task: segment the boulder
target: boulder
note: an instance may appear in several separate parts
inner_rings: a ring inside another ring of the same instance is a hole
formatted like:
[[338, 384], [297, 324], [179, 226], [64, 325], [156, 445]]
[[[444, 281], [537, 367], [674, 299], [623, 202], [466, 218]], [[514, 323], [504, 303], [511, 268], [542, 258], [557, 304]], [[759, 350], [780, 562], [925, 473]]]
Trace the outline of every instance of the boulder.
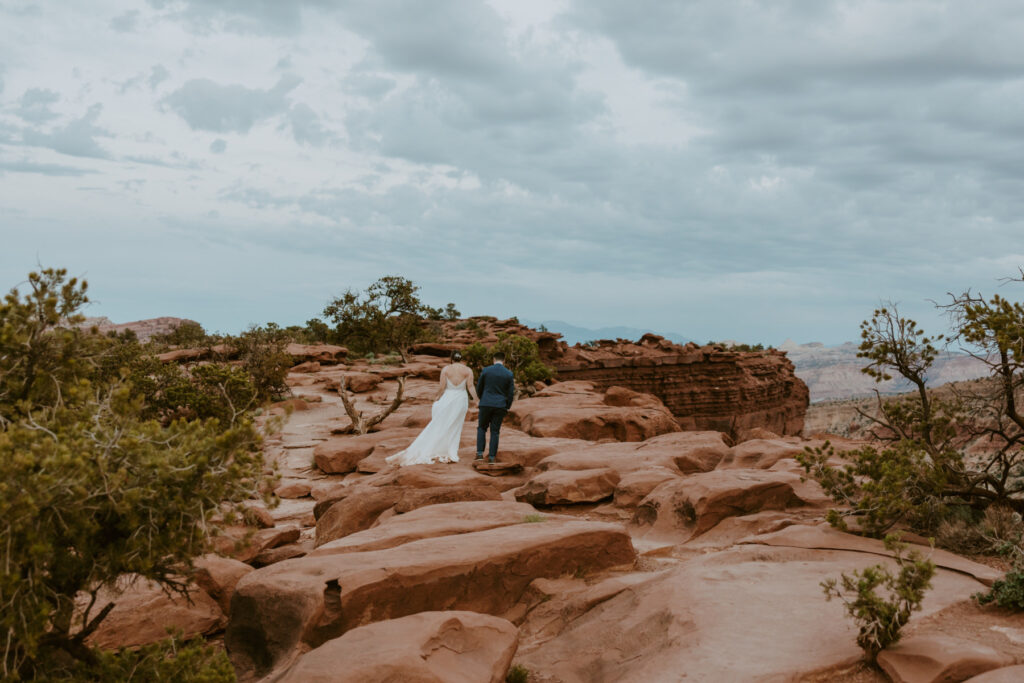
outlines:
[[501, 501], [501, 496], [498, 490], [492, 486], [470, 485], [468, 486], [446, 486], [417, 489], [405, 490], [394, 506], [395, 513], [400, 514], [407, 513], [413, 510], [427, 506], [464, 501]]
[[653, 490], [639, 505], [636, 514], [636, 521], [642, 525], [650, 524], [662, 531], [684, 529], [694, 537], [710, 529], [727, 517], [742, 515], [768, 509], [778, 510], [806, 504], [794, 490], [801, 482], [798, 476], [784, 472], [770, 472], [762, 470], [718, 470], [664, 482]]
[[193, 581], [211, 597], [215, 600], [225, 614], [229, 612], [230, 598], [239, 579], [254, 570], [250, 565], [230, 558], [226, 558], [213, 554], [208, 554], [195, 559], [194, 564]]
[[361, 372], [347, 372], [343, 374], [345, 382], [346, 389], [354, 393], [364, 393], [373, 390], [381, 383], [382, 379], [381, 375]]
[[621, 526], [590, 522], [551, 520], [543, 523], [523, 524], [416, 541], [383, 550], [307, 557], [285, 561], [253, 572], [239, 582], [233, 598], [225, 642], [240, 677], [264, 675], [302, 648], [316, 647], [361, 625], [431, 610], [466, 610], [499, 615], [514, 605], [532, 579], [600, 569], [633, 562], [635, 554], [628, 534]]
[[286, 353], [292, 357], [295, 362], [300, 362], [314, 361], [325, 364], [341, 362], [348, 354], [348, 350], [343, 347], [325, 344], [307, 345], [303, 344], [289, 343], [286, 348]]
[[323, 473], [344, 474], [355, 471], [359, 462], [371, 454], [380, 440], [376, 435], [368, 435], [341, 437], [332, 437], [316, 446], [313, 452], [314, 461], [316, 465]]
[[106, 589], [101, 590], [91, 613], [96, 616], [111, 601], [116, 605], [85, 642], [106, 649], [141, 646], [166, 639], [168, 628], [181, 629], [186, 637], [212, 633], [224, 627], [226, 618], [217, 601], [205, 591], [194, 586], [189, 589], [188, 597], [180, 595], [169, 596], [154, 582], [137, 577], [125, 576], [119, 583], [120, 593]]
[[380, 550], [427, 538], [460, 534], [523, 523], [541, 517], [531, 505], [506, 501], [473, 501], [441, 504], [426, 506], [401, 515], [393, 516], [369, 529], [355, 533], [319, 546], [311, 555], [323, 555]]
[[299, 364], [291, 368], [288, 372], [299, 373], [315, 373], [321, 371], [321, 366], [319, 362], [315, 361], [308, 361]]
[[589, 469], [607, 467], [615, 469], [621, 476], [633, 471], [655, 467], [663, 467], [683, 473], [701, 472], [713, 470], [725, 456], [729, 455], [730, 449], [719, 432], [678, 432], [657, 436], [641, 442], [590, 444], [581, 446], [578, 442], [569, 442], [572, 446], [542, 460], [536, 465], [540, 470], [563, 469]]
[[614, 501], [616, 506], [623, 507], [635, 507], [641, 503], [643, 499], [662, 483], [680, 477], [679, 472], [665, 467], [655, 466], [630, 472], [622, 476], [614, 491]]
[[320, 545], [370, 527], [383, 512], [396, 504], [403, 494], [402, 488], [387, 486], [383, 487], [360, 487], [339, 500], [333, 503], [317, 516], [316, 531], [316, 547]]
[[1014, 657], [983, 644], [935, 633], [937, 634], [916, 634], [905, 638], [881, 652], [878, 657], [878, 665], [887, 673], [894, 683], [940, 683], [965, 680], [973, 676], [1014, 664]]
[[581, 470], [553, 470], [542, 472], [514, 492], [516, 500], [536, 505], [552, 505], [596, 502], [611, 497], [620, 479], [619, 475], [615, 470], [608, 468]]
[[274, 490], [274, 494], [283, 499], [295, 499], [309, 496], [311, 491], [311, 485], [308, 481], [302, 480], [287, 481], [281, 484]]
[[243, 562], [249, 562], [263, 551], [297, 541], [301, 533], [297, 526], [285, 526], [262, 529], [254, 532], [250, 529], [240, 528], [228, 528], [219, 535], [214, 537], [212, 542], [215, 550], [222, 555], [228, 556]]
[[418, 683], [503, 683], [517, 647], [517, 628], [508, 621], [494, 616], [463, 611], [431, 611], [379, 622], [354, 629], [302, 656], [281, 680], [285, 683], [364, 683], [370, 681], [388, 681]]
[[291, 543], [262, 551], [256, 557], [251, 560], [251, 564], [255, 567], [264, 567], [289, 559], [305, 556], [313, 549], [313, 542], [309, 540]]
[[642, 405], [610, 405], [605, 402], [603, 394], [596, 392], [591, 384], [584, 382], [567, 382], [551, 386], [529, 398], [515, 402], [507, 417], [509, 424], [532, 436], [582, 439], [593, 441], [608, 439], [619, 441], [641, 441], [657, 435], [681, 430], [671, 413], [653, 397], [644, 400]]
[[719, 468], [769, 469], [780, 460], [787, 458], [791, 459], [803, 452], [803, 445], [795, 440], [790, 441], [779, 439], [752, 439], [733, 447], [730, 453], [721, 461]]
[[271, 513], [264, 505], [256, 503], [245, 503], [245, 513], [248, 523], [253, 524], [261, 528], [271, 528], [276, 525], [276, 521]]

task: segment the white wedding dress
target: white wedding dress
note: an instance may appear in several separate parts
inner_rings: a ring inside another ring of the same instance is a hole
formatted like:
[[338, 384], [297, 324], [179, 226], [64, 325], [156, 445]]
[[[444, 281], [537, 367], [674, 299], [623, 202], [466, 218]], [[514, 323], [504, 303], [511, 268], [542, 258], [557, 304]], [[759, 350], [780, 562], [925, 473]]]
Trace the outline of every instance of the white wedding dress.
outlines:
[[447, 387], [441, 397], [431, 405], [431, 420], [408, 448], [386, 458], [387, 462], [404, 466], [409, 465], [458, 462], [459, 458], [457, 454], [463, 426], [468, 409], [469, 402], [465, 382], [453, 386], [450, 380], [446, 380]]

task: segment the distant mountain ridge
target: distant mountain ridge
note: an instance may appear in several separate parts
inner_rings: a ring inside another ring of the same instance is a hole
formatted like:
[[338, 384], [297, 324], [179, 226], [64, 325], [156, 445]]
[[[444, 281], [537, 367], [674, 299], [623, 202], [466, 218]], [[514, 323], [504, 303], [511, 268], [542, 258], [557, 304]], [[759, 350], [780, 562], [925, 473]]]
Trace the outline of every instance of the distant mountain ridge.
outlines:
[[631, 341], [639, 340], [645, 333], [652, 333], [660, 335], [677, 344], [685, 344], [693, 340], [678, 333], [664, 332], [654, 330], [622, 326], [606, 327], [594, 329], [577, 326], [558, 320], [548, 320], [541, 322], [530, 321], [521, 319], [522, 324], [538, 330], [542, 326], [549, 331], [561, 334], [564, 341], [570, 345], [594, 340], [607, 339], [627, 339]]

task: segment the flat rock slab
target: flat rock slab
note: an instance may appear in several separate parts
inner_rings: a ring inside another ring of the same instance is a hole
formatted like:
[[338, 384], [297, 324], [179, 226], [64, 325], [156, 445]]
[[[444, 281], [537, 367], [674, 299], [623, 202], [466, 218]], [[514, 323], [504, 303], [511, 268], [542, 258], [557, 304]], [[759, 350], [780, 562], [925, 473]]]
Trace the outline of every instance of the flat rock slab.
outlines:
[[553, 470], [542, 472], [514, 492], [515, 498], [521, 502], [525, 502], [535, 505], [558, 505], [595, 502], [612, 497], [621, 477], [615, 470], [608, 468], [580, 470]]
[[803, 452], [803, 445], [796, 439], [754, 439], [743, 442], [732, 448], [728, 456], [719, 464], [719, 468], [739, 468], [768, 469], [774, 465], [780, 460], [787, 458], [791, 459]]
[[[813, 549], [827, 549], [853, 551], [891, 557], [892, 553], [886, 550], [882, 541], [846, 533], [824, 525], [811, 526], [805, 525], [792, 525], [778, 531], [745, 538], [737, 542], [744, 544], [756, 544]], [[911, 545], [928, 557], [939, 567], [962, 573], [970, 576], [987, 586], [991, 586], [995, 580], [1003, 578], [1003, 574], [995, 569], [969, 560], [953, 553], [944, 550]]]
[[485, 501], [481, 502], [460, 502], [432, 505], [391, 517], [371, 528], [324, 544], [309, 554], [316, 556], [386, 549], [422, 539], [481, 531], [498, 527], [524, 523], [540, 517], [547, 519], [547, 515], [540, 516], [532, 506], [522, 503], [503, 501]]
[[513, 474], [517, 474], [523, 471], [523, 465], [515, 462], [500, 462], [490, 463], [484, 460], [475, 460], [473, 463], [473, 469], [482, 474], [490, 476], [501, 476]]
[[720, 470], [692, 475], [663, 483], [653, 490], [638, 506], [636, 520], [642, 524], [650, 524], [661, 531], [686, 530], [694, 537], [712, 528], [727, 517], [744, 515], [768, 509], [777, 510], [803, 505], [808, 502], [796, 492], [801, 483], [799, 476], [786, 472], [756, 470]]
[[240, 580], [234, 592], [225, 643], [241, 678], [250, 674], [264, 675], [303, 647], [315, 647], [352, 629], [365, 624], [432, 610], [466, 610], [500, 615], [513, 606], [533, 579], [585, 572], [634, 562], [635, 554], [627, 531], [619, 525], [577, 521], [549, 520], [416, 541], [384, 550], [298, 558], [255, 571]]
[[[522, 641], [516, 661], [561, 683], [683, 681], [776, 682], [802, 680], [809, 673], [857, 663], [863, 655], [856, 643], [857, 630], [839, 601], [824, 601], [820, 585], [821, 580], [878, 563], [878, 557], [852, 552], [774, 547], [740, 546], [712, 554], [699, 556], [641, 585], [629, 587], [575, 619], [554, 638], [536, 644]], [[916, 620], [966, 599], [981, 587], [977, 580], [939, 568]]]
[[879, 654], [877, 663], [887, 673], [894, 683], [944, 683], [965, 680], [973, 676], [1014, 664], [1014, 659], [1010, 654], [1001, 653], [986, 645], [939, 634], [925, 634], [907, 637]]
[[517, 628], [505, 619], [466, 611], [432, 611], [380, 622], [357, 628], [303, 655], [280, 680], [284, 683], [365, 683], [371, 681], [398, 681], [414, 683], [500, 683], [504, 681], [517, 647]]
[[1019, 683], [1024, 680], [1024, 665], [1016, 665], [992, 670], [968, 679], [966, 683]]

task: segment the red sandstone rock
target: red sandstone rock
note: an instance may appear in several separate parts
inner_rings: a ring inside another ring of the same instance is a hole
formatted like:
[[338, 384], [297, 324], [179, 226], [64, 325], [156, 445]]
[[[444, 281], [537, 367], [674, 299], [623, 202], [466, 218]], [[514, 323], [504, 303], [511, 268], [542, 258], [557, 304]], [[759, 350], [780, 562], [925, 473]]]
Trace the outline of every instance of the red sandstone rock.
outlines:
[[344, 474], [355, 470], [359, 462], [370, 455], [374, 450], [380, 439], [377, 435], [370, 434], [361, 436], [333, 437], [315, 447], [313, 453], [315, 465], [322, 471], [326, 473]]
[[616, 506], [623, 507], [634, 507], [638, 505], [658, 486], [667, 481], [676, 479], [680, 476], [678, 472], [666, 467], [656, 466], [633, 471], [623, 475], [614, 492], [614, 501]]
[[771, 440], [761, 439], [752, 439], [744, 442], [732, 448], [731, 452], [721, 462], [718, 468], [764, 469], [768, 469], [784, 458], [792, 458], [803, 452], [803, 445], [795, 442], [778, 439]]
[[517, 647], [517, 628], [499, 617], [463, 611], [433, 611], [375, 623], [352, 630], [302, 656], [281, 681], [288, 683], [365, 683], [371, 681], [390, 681], [408, 683], [503, 683]]
[[635, 556], [628, 534], [619, 526], [589, 522], [547, 521], [417, 541], [384, 550], [288, 560], [256, 571], [241, 580], [236, 588], [225, 643], [241, 677], [265, 674], [304, 646], [315, 647], [361, 625], [430, 610], [449, 609], [501, 614], [515, 604], [532, 579], [631, 563]]
[[514, 492], [516, 500], [536, 505], [552, 505], [595, 502], [611, 497], [620, 478], [615, 470], [608, 468], [581, 470], [552, 470], [540, 473]]
[[185, 362], [198, 360], [206, 356], [206, 352], [202, 349], [179, 349], [156, 355], [157, 359], [164, 363], [179, 362]]
[[529, 398], [515, 402], [507, 417], [508, 424], [532, 436], [583, 439], [594, 441], [610, 438], [619, 441], [641, 441], [664, 433], [680, 431], [679, 425], [664, 406], [657, 405], [653, 396], [644, 405], [634, 406], [607, 405], [602, 394], [593, 391], [593, 385], [583, 382], [570, 382], [553, 385]]
[[288, 372], [299, 373], [318, 373], [321, 369], [321, 364], [316, 361], [308, 361], [299, 364], [291, 368]]
[[343, 376], [345, 380], [345, 385], [347, 390], [354, 393], [362, 393], [370, 391], [376, 388], [382, 380], [381, 376], [377, 374], [358, 372], [346, 372]]
[[253, 503], [249, 503], [245, 505], [247, 513], [249, 523], [253, 523], [260, 528], [273, 528], [276, 524], [275, 519], [266, 507], [260, 504]]
[[306, 556], [313, 548], [313, 541], [301, 541], [297, 543], [291, 543], [264, 550], [251, 560], [251, 564], [257, 568], [271, 565], [285, 560]]
[[416, 509], [428, 506], [466, 501], [501, 501], [500, 491], [491, 486], [472, 486], [450, 486], [432, 487], [421, 489], [406, 490], [393, 507], [396, 514], [407, 513]]
[[555, 366], [560, 381], [586, 380], [600, 387], [618, 386], [655, 394], [676, 417], [683, 429], [723, 431], [743, 440], [753, 429], [765, 429], [781, 435], [800, 434], [809, 400], [808, 388], [795, 374], [794, 367], [783, 352], [771, 350], [760, 352], [732, 352], [709, 347], [679, 346], [655, 335], [645, 335], [638, 343], [601, 341], [597, 349], [571, 348], [560, 342], [546, 343], [542, 349], [542, 360]]
[[[681, 672], [693, 681], [780, 681], [821, 680], [810, 673], [858, 663], [863, 654], [855, 643], [856, 631], [839, 602], [822, 600], [820, 581], [880, 562], [878, 556], [852, 552], [761, 547], [747, 550], [743, 546], [695, 557], [647, 582], [627, 588], [578, 617], [554, 638], [530, 641], [531, 619], [523, 623], [517, 662], [551, 679], [567, 683], [598, 681], [641, 683], [678, 679]], [[940, 569], [916, 619], [920, 620], [979, 591], [980, 583], [962, 574]]]
[[385, 549], [421, 539], [480, 531], [498, 527], [524, 523], [538, 513], [531, 505], [506, 501], [474, 501], [431, 505], [392, 517], [370, 528], [324, 544], [313, 551], [311, 555], [324, 555]]
[[349, 351], [343, 347], [324, 344], [307, 345], [291, 343], [286, 346], [286, 351], [296, 362], [313, 361], [319, 362], [324, 364], [341, 362], [347, 355]]
[[297, 481], [293, 480], [280, 484], [274, 491], [275, 495], [283, 499], [293, 499], [305, 497], [309, 495], [311, 490], [311, 484], [306, 481]]
[[713, 470], [730, 451], [723, 439], [723, 434], [716, 432], [678, 432], [657, 436], [640, 442], [575, 445], [539, 462], [537, 466], [540, 470], [563, 469], [588, 469], [609, 467], [624, 475], [629, 472], [652, 467], [664, 467], [686, 473]]
[[229, 613], [230, 598], [239, 579], [254, 570], [251, 566], [237, 560], [226, 558], [213, 554], [207, 554], [196, 559], [194, 563], [193, 581], [211, 597], [215, 600], [225, 614]]
[[639, 524], [652, 524], [659, 530], [685, 529], [695, 537], [710, 529], [727, 517], [747, 514], [767, 509], [782, 509], [805, 504], [794, 489], [800, 482], [799, 477], [789, 473], [758, 470], [717, 470], [665, 482], [652, 491], [637, 508], [636, 519]]
[[203, 590], [196, 588], [191, 589], [189, 595], [191, 602], [183, 596], [168, 597], [156, 583], [140, 578], [124, 577], [121, 583], [125, 590], [120, 595], [106, 589], [101, 592], [91, 614], [95, 615], [111, 601], [116, 605], [86, 642], [105, 649], [140, 646], [162, 640], [167, 637], [167, 629], [181, 629], [186, 637], [214, 632], [221, 629], [226, 622], [225, 614], [214, 599]]
[[890, 677], [894, 683], [933, 683], [961, 681], [976, 675], [1013, 664], [1014, 656], [999, 652], [989, 646], [940, 634], [921, 634], [910, 636], [881, 652], [878, 657], [878, 664]]
[[973, 677], [967, 680], [966, 683], [1019, 683], [1024, 680], [1024, 665], [1016, 665], [997, 669]]
[[399, 487], [385, 486], [383, 487], [361, 487], [331, 505], [317, 517], [316, 532], [316, 547], [320, 545], [370, 527], [383, 512], [395, 505], [401, 497], [402, 491]]

